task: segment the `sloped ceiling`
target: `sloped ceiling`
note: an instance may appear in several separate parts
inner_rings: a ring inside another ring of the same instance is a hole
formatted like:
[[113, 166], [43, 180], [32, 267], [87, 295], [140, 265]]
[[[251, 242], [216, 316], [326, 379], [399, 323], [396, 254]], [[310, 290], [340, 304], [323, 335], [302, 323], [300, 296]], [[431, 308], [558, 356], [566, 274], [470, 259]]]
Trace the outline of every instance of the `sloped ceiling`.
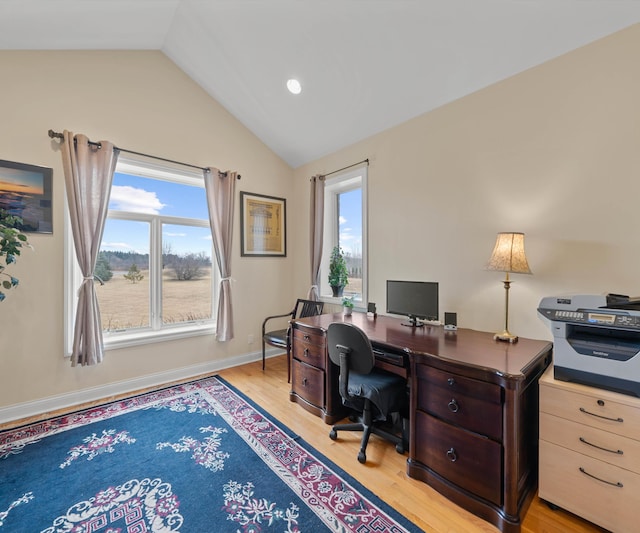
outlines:
[[[88, 49], [159, 49], [291, 166], [296, 167], [640, 21], [640, 0], [0, 0], [0, 50]], [[286, 92], [285, 81], [293, 76], [301, 81], [304, 91], [297, 97]]]

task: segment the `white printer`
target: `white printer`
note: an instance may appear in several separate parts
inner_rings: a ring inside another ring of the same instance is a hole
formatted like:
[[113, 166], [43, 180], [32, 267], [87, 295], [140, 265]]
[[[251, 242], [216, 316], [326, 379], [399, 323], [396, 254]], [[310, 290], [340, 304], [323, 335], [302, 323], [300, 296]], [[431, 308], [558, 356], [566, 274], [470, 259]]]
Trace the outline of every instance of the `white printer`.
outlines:
[[537, 311], [551, 329], [554, 339], [554, 377], [559, 380], [576, 382], [640, 397], [640, 299], [621, 295], [611, 294], [607, 295], [582, 295], [542, 298]]

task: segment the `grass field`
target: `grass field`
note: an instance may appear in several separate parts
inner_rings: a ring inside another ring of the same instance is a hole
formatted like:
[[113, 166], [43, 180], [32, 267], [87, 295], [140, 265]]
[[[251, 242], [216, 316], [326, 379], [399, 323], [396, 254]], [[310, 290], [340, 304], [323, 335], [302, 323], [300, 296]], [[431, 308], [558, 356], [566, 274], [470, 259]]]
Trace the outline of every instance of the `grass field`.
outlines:
[[[134, 283], [124, 278], [125, 272], [114, 272], [113, 278], [103, 285], [96, 283], [96, 292], [99, 300], [103, 329], [108, 330], [124, 329], [149, 326], [149, 271], [142, 270], [144, 277], [140, 282]], [[206, 269], [206, 275], [196, 280], [178, 281], [172, 271], [167, 271], [163, 277], [163, 304], [162, 309], [163, 323], [179, 323], [211, 317], [211, 285], [210, 270]]]

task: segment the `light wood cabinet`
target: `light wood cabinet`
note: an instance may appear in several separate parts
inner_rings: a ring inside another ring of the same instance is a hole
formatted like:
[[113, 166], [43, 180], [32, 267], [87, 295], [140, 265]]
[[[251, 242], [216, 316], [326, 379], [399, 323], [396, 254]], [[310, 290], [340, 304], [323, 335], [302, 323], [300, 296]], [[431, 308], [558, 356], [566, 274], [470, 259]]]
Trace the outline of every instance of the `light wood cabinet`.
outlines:
[[637, 519], [640, 506], [640, 399], [630, 396], [587, 386], [555, 380], [551, 366], [540, 380], [540, 424], [539, 495], [543, 500], [569, 511], [613, 532], [624, 533], [637, 530]]

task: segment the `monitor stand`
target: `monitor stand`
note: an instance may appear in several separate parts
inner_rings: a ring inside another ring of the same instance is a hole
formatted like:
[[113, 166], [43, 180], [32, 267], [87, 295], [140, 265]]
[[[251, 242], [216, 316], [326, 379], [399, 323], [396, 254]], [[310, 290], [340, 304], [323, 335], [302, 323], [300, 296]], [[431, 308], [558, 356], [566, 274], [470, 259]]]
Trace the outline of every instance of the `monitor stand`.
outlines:
[[424, 325], [423, 323], [419, 322], [417, 318], [415, 316], [409, 315], [408, 317], [410, 321], [409, 323], [405, 322], [402, 322], [401, 325], [409, 327], [423, 327]]

